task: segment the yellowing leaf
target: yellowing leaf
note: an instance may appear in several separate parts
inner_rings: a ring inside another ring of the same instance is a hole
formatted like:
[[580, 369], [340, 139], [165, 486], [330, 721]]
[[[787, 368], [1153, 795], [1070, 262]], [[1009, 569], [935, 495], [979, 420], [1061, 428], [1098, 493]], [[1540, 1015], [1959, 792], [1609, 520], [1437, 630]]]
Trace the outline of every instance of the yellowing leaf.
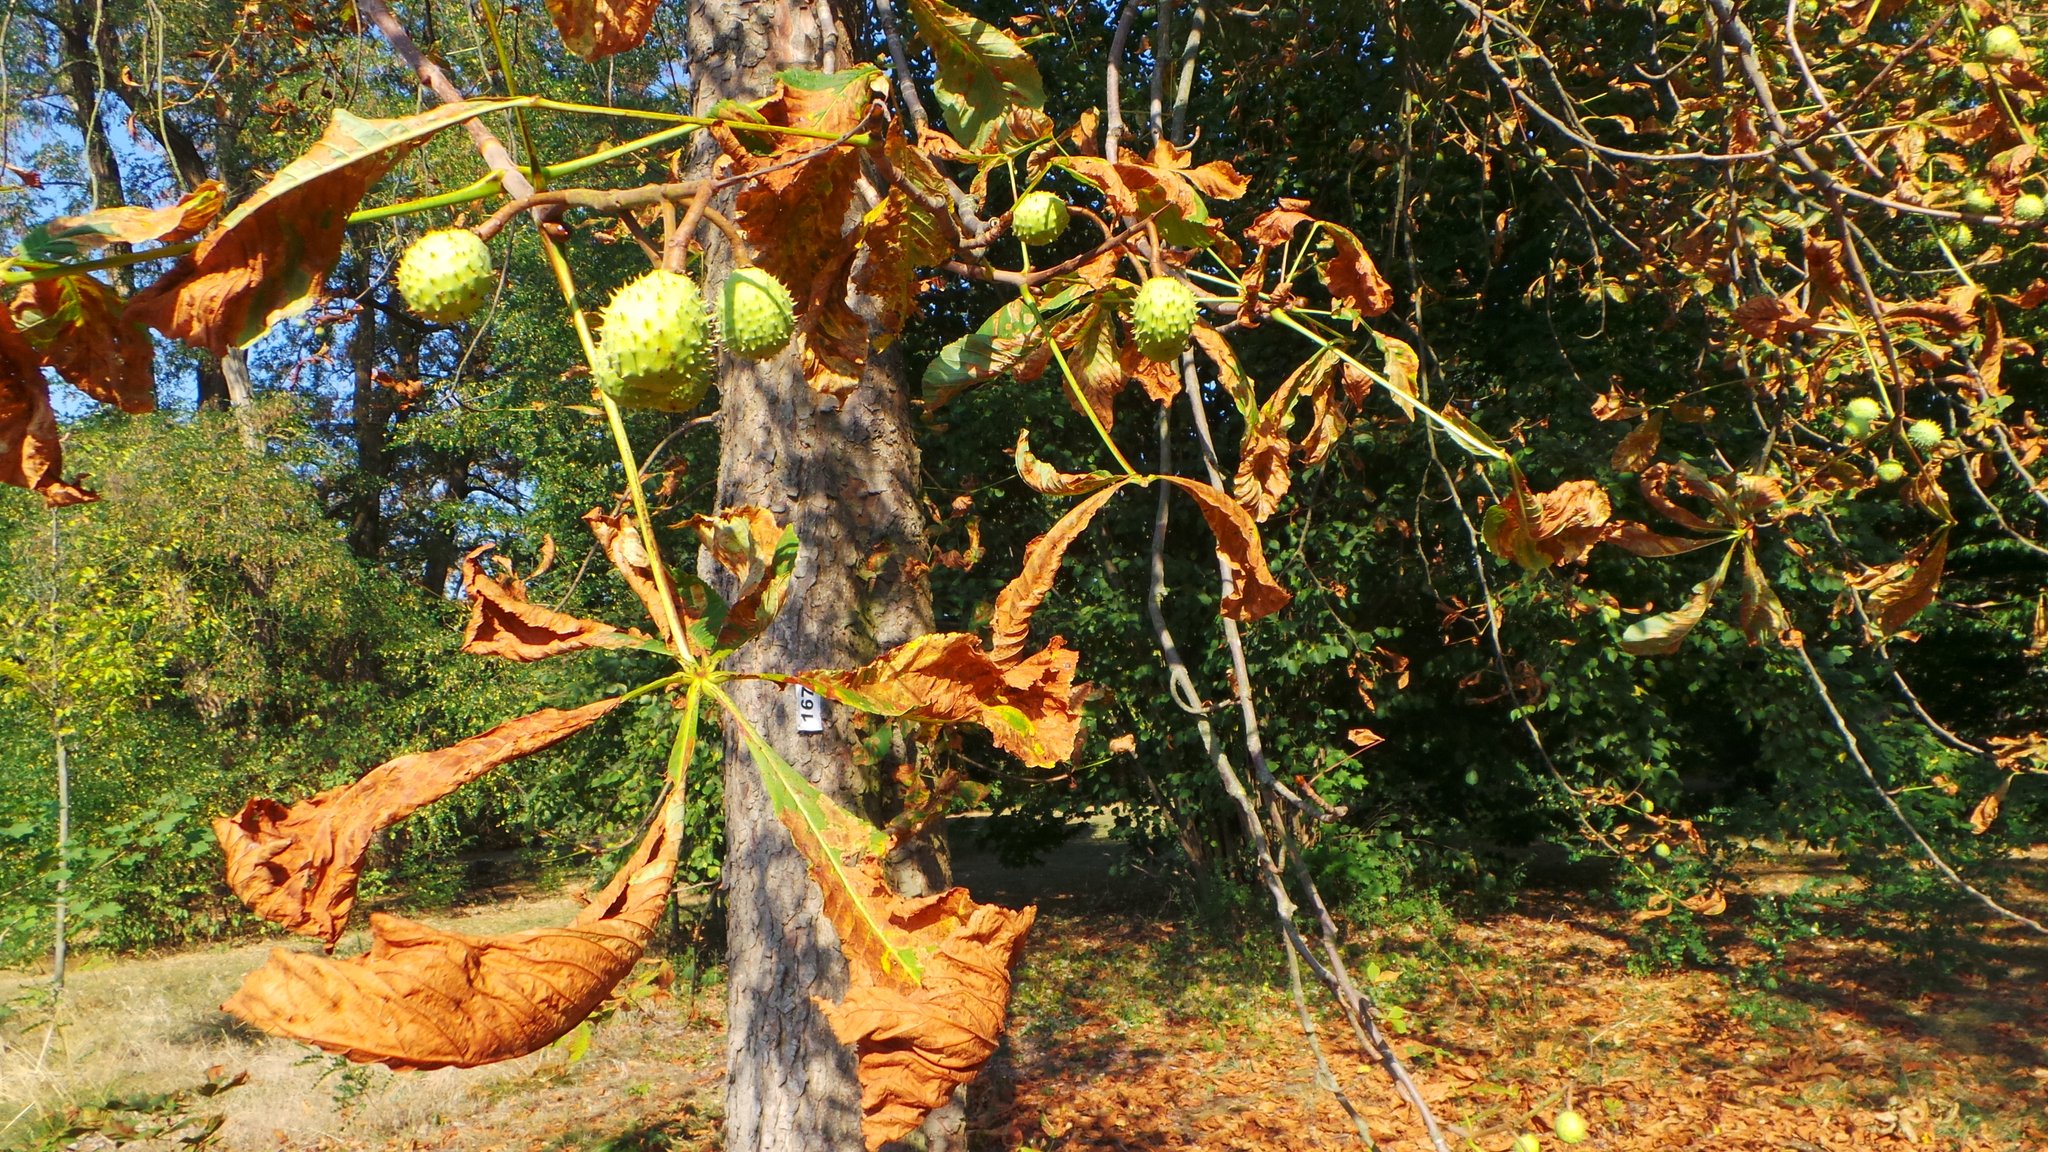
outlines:
[[218, 214], [225, 200], [221, 182], [210, 179], [182, 197], [177, 203], [154, 209], [132, 206], [121, 206], [97, 210], [84, 216], [59, 218], [31, 228], [22, 238], [22, 250], [34, 259], [56, 262], [72, 260], [103, 247], [119, 243], [136, 244], [158, 241], [168, 244], [181, 242], [202, 232]]
[[1638, 656], [1668, 655], [1677, 651], [1690, 633], [1703, 618], [1726, 578], [1735, 551], [1731, 547], [1715, 574], [1695, 586], [1687, 603], [1679, 608], [1636, 621], [1625, 630], [1620, 643], [1623, 650]]
[[542, 751], [590, 725], [618, 704], [615, 698], [569, 710], [543, 709], [444, 748], [401, 756], [378, 766], [353, 783], [323, 792], [288, 808], [269, 799], [251, 799], [236, 816], [216, 819], [213, 826], [225, 856], [227, 881], [238, 897], [259, 915], [290, 930], [322, 939], [330, 949], [341, 936], [354, 901], [364, 853], [378, 831], [503, 764]]
[[938, 70], [933, 88], [952, 134], [977, 152], [1050, 133], [1052, 124], [1043, 114], [1045, 99], [1041, 77], [1033, 57], [1010, 34], [941, 0], [908, 0], [909, 10], [920, 34], [931, 47]]
[[547, 0], [547, 8], [564, 43], [586, 61], [594, 61], [637, 47], [649, 33], [660, 0]]
[[1623, 438], [1611, 454], [1610, 465], [1618, 472], [1641, 472], [1654, 456], [1661, 441], [1661, 428], [1664, 416], [1663, 412], [1652, 412]]
[[609, 883], [569, 925], [488, 937], [446, 932], [381, 912], [372, 916], [373, 947], [364, 955], [341, 961], [278, 948], [222, 1007], [261, 1030], [307, 1042], [360, 1063], [378, 1062], [399, 1070], [468, 1067], [510, 1059], [544, 1048], [579, 1025], [632, 969], [652, 937], [666, 905], [682, 833], [680, 794], [672, 794], [637, 849]]
[[128, 314], [138, 322], [218, 355], [255, 341], [275, 322], [303, 309], [320, 290], [323, 279], [338, 257], [347, 220], [369, 188], [409, 153], [439, 131], [490, 111], [523, 105], [523, 100], [469, 100], [402, 118], [366, 120], [337, 109], [321, 139], [222, 220], [195, 251], [131, 301]]
[[[703, 620], [702, 630], [710, 635], [696, 640], [706, 651], [725, 652], [735, 650], [764, 631], [784, 607], [800, 550], [795, 528], [779, 526], [770, 513], [755, 507], [735, 507], [713, 516], [693, 516], [688, 522], [718, 564], [734, 576], [738, 592], [728, 609], [715, 591], [704, 589], [709, 601], [705, 612], [691, 611]], [[682, 574], [686, 583], [696, 583], [695, 575]]]
[[493, 655], [524, 663], [574, 651], [631, 646], [643, 639], [638, 633], [622, 631], [606, 623], [584, 620], [528, 601], [524, 583], [507, 563], [504, 581], [491, 576], [482, 559], [496, 547], [488, 543], [462, 557], [463, 591], [473, 601], [461, 651], [475, 655]]
[[[789, 135], [774, 135], [772, 151], [759, 156], [746, 146], [744, 129], [714, 133], [734, 161], [735, 175], [761, 172], [741, 189], [736, 200], [737, 221], [755, 250], [758, 263], [797, 293], [807, 312], [818, 304], [805, 304], [805, 290], [843, 249], [856, 184], [861, 174], [861, 154], [849, 147], [826, 147], [828, 141]], [[878, 72], [867, 66], [830, 74], [791, 70], [781, 74], [777, 92], [759, 110], [766, 123], [838, 135], [856, 130], [868, 117]], [[837, 278], [840, 297], [845, 293], [844, 271]]]

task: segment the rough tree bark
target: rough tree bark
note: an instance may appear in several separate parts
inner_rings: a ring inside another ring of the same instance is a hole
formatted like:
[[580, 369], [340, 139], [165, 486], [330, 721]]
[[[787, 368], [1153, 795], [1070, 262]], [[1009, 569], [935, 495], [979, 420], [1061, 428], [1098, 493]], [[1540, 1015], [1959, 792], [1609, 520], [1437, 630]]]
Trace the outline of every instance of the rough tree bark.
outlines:
[[[760, 365], [727, 357], [720, 374], [720, 507], [753, 504], [796, 526], [803, 545], [789, 606], [769, 631], [734, 660], [737, 667], [778, 670], [852, 666], [931, 628], [931, 607], [920, 565], [926, 552], [917, 449], [900, 357], [874, 357], [859, 390], [841, 407], [822, 404], [807, 385], [792, 354]], [[744, 749], [731, 732], [725, 740], [729, 994], [725, 1146], [728, 1152], [835, 1152], [862, 1148], [859, 1088], [852, 1053], [835, 1040], [812, 997], [839, 998], [846, 983], [846, 967], [801, 858], [777, 822]], [[830, 70], [861, 59], [850, 13], [822, 0], [690, 0], [687, 41], [698, 113], [725, 98], [754, 98], [772, 91], [776, 71], [791, 68]], [[876, 784], [855, 761], [852, 727], [841, 709], [828, 712], [825, 733], [796, 733], [796, 694], [764, 689], [737, 693], [738, 702], [761, 731], [804, 775], [851, 808], [866, 809]], [[862, 561], [886, 548], [891, 558], [871, 586], [856, 575]], [[714, 249], [707, 279], [715, 284], [730, 259]]]

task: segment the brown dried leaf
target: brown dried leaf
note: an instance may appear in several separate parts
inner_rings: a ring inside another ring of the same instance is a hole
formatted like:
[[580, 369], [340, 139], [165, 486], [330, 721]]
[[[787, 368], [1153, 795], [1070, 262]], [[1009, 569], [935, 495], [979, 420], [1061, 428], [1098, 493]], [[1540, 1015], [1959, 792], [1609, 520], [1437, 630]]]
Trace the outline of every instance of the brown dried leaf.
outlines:
[[[650, 560], [636, 527], [626, 516], [607, 513], [600, 509], [593, 509], [582, 518], [621, 576], [642, 602], [662, 639], [673, 648], [679, 643], [678, 638], [671, 636], [668, 615], [650, 565]], [[686, 612], [678, 612], [686, 619], [694, 618]]]
[[2009, 774], [1993, 791], [1985, 796], [1973, 809], [1969, 821], [1973, 834], [1981, 835], [1987, 832], [2001, 813], [2004, 799], [2015, 776]]
[[261, 798], [250, 800], [236, 816], [216, 819], [213, 826], [226, 858], [226, 880], [237, 895], [256, 913], [290, 930], [322, 939], [330, 950], [340, 937], [354, 902], [363, 855], [377, 832], [502, 764], [545, 750], [595, 722], [620, 702], [611, 698], [571, 710], [543, 709], [444, 748], [402, 756], [381, 764], [353, 783], [323, 792], [289, 807]]
[[689, 572], [676, 576], [684, 602], [684, 620], [693, 633], [692, 646], [701, 652], [733, 651], [766, 630], [785, 605], [801, 545], [793, 527], [780, 526], [766, 510], [742, 505], [712, 516], [695, 515], [687, 521], [716, 562], [734, 576], [737, 592], [728, 609], [719, 595]]
[[547, 0], [547, 7], [564, 44], [586, 61], [592, 62], [637, 47], [648, 35], [660, 0]]
[[998, 594], [992, 621], [988, 658], [999, 664], [1014, 662], [1021, 655], [1028, 640], [1031, 617], [1043, 601], [1057, 575], [1066, 549], [1115, 493], [1128, 481], [1113, 481], [1068, 510], [1048, 531], [1033, 539], [1028, 546], [1018, 575]]
[[920, 984], [909, 985], [867, 964], [852, 964], [848, 994], [840, 1004], [820, 1003], [838, 1039], [855, 1047], [859, 1063], [866, 1148], [873, 1152], [915, 1130], [930, 1111], [948, 1101], [957, 1087], [972, 1080], [998, 1045], [1011, 988], [1010, 970], [1035, 918], [1035, 907], [1016, 909], [975, 903], [964, 888], [954, 888], [939, 897], [920, 900], [895, 899], [892, 917], [922, 939], [937, 941]]
[[1079, 657], [1057, 638], [1029, 658], [999, 663], [983, 650], [979, 638], [965, 633], [932, 633], [899, 646], [859, 669], [803, 672], [789, 677], [826, 696], [872, 714], [936, 723], [973, 723], [986, 729], [1001, 748], [1034, 767], [1048, 767], [1072, 756], [1079, 728], [1080, 695], [1072, 681]]
[[154, 349], [149, 333], [123, 315], [123, 305], [110, 287], [95, 278], [80, 275], [25, 284], [12, 301], [12, 313], [22, 333], [60, 375], [94, 399], [132, 413], [148, 412], [155, 408]]
[[1242, 507], [1222, 491], [1210, 485], [1182, 477], [1158, 477], [1192, 496], [1215, 536], [1218, 554], [1223, 557], [1230, 572], [1230, 587], [1219, 608], [1223, 615], [1242, 621], [1250, 621], [1278, 612], [1292, 600], [1292, 594], [1279, 584], [1270, 571], [1256, 526]]
[[639, 633], [622, 631], [606, 623], [581, 619], [528, 601], [524, 582], [507, 563], [504, 581], [492, 576], [483, 559], [496, 545], [484, 544], [462, 558], [462, 591], [472, 599], [472, 609], [465, 630], [462, 651], [474, 655], [493, 655], [524, 663], [574, 651], [632, 646], [644, 638]]
[[1651, 413], [1624, 437], [1612, 453], [1610, 463], [1615, 470], [1621, 472], [1641, 472], [1654, 456], [1661, 441], [1661, 428], [1664, 416], [1661, 411]]
[[1029, 450], [1029, 431], [1021, 428], [1013, 455], [1020, 478], [1033, 490], [1046, 495], [1071, 496], [1085, 495], [1113, 482], [1115, 478], [1108, 471], [1099, 469], [1088, 473], [1064, 473], [1037, 457]]
[[1392, 287], [1380, 273], [1362, 243], [1351, 230], [1324, 221], [1322, 227], [1337, 248], [1335, 254], [1320, 266], [1321, 274], [1332, 296], [1337, 314], [1370, 318], [1387, 312], [1393, 305]]
[[1771, 343], [1784, 343], [1789, 335], [1809, 331], [1817, 321], [1796, 305], [1775, 296], [1763, 295], [1744, 300], [1732, 313], [1732, 319], [1745, 331], [1753, 336]]
[[1942, 528], [1896, 563], [1850, 581], [1868, 592], [1867, 607], [1872, 620], [1882, 634], [1888, 636], [1898, 633], [1932, 602], [1940, 581], [1946, 557], [1948, 531]]
[[95, 500], [97, 495], [62, 479], [61, 434], [49, 401], [48, 387], [33, 349], [15, 327], [11, 314], [0, 312], [0, 482], [34, 490], [43, 496], [47, 506], [52, 508]]
[[368, 954], [342, 961], [277, 948], [222, 1008], [264, 1031], [305, 1041], [359, 1063], [379, 1062], [395, 1069], [470, 1067], [510, 1059], [539, 1050], [567, 1033], [596, 1009], [639, 960], [666, 906], [682, 834], [680, 799], [672, 794], [638, 848], [609, 883], [569, 925], [484, 938], [443, 931], [384, 913], [371, 916], [373, 944]]
[[[716, 134], [734, 161], [734, 176], [760, 171], [762, 175], [744, 185], [736, 200], [737, 221], [756, 251], [758, 263], [787, 285], [810, 285], [821, 268], [834, 264], [846, 245], [845, 227], [861, 171], [861, 153], [849, 147], [826, 147], [829, 141], [782, 135], [772, 137], [772, 151], [760, 156], [735, 140], [744, 130]], [[831, 74], [784, 72], [775, 95], [759, 108], [766, 123], [839, 135], [857, 130], [868, 117], [880, 74], [868, 66]]]
[[339, 253], [347, 220], [369, 188], [434, 133], [508, 104], [504, 101], [478, 100], [446, 105], [408, 117], [366, 120], [336, 109], [322, 138], [226, 217], [190, 255], [131, 301], [128, 315], [136, 321], [218, 355], [253, 342], [274, 323], [307, 307]]
[[1246, 231], [1246, 236], [1259, 249], [1279, 247], [1286, 244], [1302, 224], [1312, 222], [1315, 218], [1308, 214], [1309, 201], [1303, 199], [1281, 198], [1276, 207], [1260, 215]]

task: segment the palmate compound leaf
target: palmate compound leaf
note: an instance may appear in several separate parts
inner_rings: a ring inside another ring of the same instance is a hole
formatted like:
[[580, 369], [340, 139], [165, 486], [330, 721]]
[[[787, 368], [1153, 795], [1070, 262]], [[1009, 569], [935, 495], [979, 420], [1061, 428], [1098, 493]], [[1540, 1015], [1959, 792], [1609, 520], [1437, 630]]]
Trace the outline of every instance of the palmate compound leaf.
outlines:
[[569, 710], [543, 709], [444, 748], [397, 757], [376, 767], [355, 782], [315, 795], [288, 808], [270, 799], [251, 799], [235, 816], [215, 819], [214, 828], [225, 858], [229, 887], [256, 913], [292, 931], [320, 938], [330, 949], [340, 937], [354, 902], [365, 851], [378, 831], [503, 764], [545, 750], [595, 722], [619, 703], [616, 697]]
[[593, 62], [639, 46], [649, 32], [660, 0], [547, 0], [547, 7], [563, 43], [587, 62]]
[[369, 188], [414, 149], [440, 131], [487, 112], [525, 105], [526, 99], [465, 101], [402, 118], [366, 120], [336, 109], [322, 137], [219, 223], [194, 251], [131, 301], [128, 316], [165, 334], [219, 354], [255, 341], [274, 323], [308, 306], [339, 254], [347, 220]]
[[464, 633], [463, 652], [474, 655], [493, 655], [524, 663], [574, 651], [636, 646], [646, 639], [636, 631], [623, 631], [605, 623], [581, 619], [528, 601], [524, 582], [504, 559], [498, 558], [506, 573], [502, 580], [490, 574], [486, 561], [496, 545], [486, 543], [462, 558], [463, 592], [471, 598], [471, 611]]
[[1548, 493], [1532, 493], [1518, 468], [1511, 468], [1511, 490], [1500, 502], [1487, 511], [1482, 532], [1492, 552], [1531, 571], [1580, 561], [1605, 536], [1612, 505], [1604, 489], [1592, 480], [1566, 481]]
[[48, 387], [35, 352], [15, 327], [11, 314], [0, 310], [0, 482], [26, 488], [41, 494], [50, 508], [92, 501], [97, 495], [63, 479], [61, 433], [49, 400]]
[[568, 925], [483, 938], [439, 930], [381, 912], [371, 917], [373, 940], [369, 953], [342, 961], [278, 948], [222, 1007], [260, 1029], [311, 1043], [355, 1062], [378, 1062], [396, 1069], [470, 1067], [518, 1057], [549, 1045], [585, 1019], [638, 961], [666, 908], [682, 834], [682, 793], [672, 792], [638, 847], [606, 887]]
[[849, 964], [849, 991], [840, 1003], [819, 1002], [840, 1041], [855, 1046], [862, 1089], [864, 1140], [871, 1152], [917, 1128], [931, 1110], [950, 1099], [956, 1087], [973, 1079], [997, 1046], [1009, 999], [1011, 965], [1035, 917], [1035, 908], [1012, 909], [975, 903], [963, 887], [924, 897], [902, 897], [888, 887], [880, 865], [888, 837], [820, 792], [742, 720], [741, 732], [779, 818], [806, 860]]

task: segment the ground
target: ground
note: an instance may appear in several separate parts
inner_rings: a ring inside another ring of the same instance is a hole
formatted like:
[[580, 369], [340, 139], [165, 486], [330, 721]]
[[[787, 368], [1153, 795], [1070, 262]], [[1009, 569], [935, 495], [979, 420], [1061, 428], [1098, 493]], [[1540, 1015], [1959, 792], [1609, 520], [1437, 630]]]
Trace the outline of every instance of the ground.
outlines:
[[[1904, 960], [1882, 943], [1820, 938], [1722, 970], [1647, 971], [1625, 942], [1627, 918], [1565, 897], [1535, 895], [1497, 915], [1416, 919], [1374, 932], [1359, 968], [1402, 1015], [1401, 1046], [1458, 1149], [1502, 1152], [1521, 1131], [1543, 1132], [1565, 1106], [1590, 1120], [1589, 1150], [1705, 1149], [1768, 1152], [1901, 1147], [2039, 1152], [2048, 1138], [2048, 946], [1994, 926], [1953, 955]], [[720, 1105], [723, 988], [676, 979], [665, 996], [606, 1016], [580, 1052], [566, 1044], [492, 1069], [406, 1074], [348, 1067], [303, 1047], [248, 1033], [214, 1007], [264, 955], [267, 945], [93, 962], [76, 975], [63, 1029], [45, 1053], [41, 1028], [0, 1027], [0, 1147], [177, 1148], [221, 1118], [209, 1148], [618, 1152], [715, 1147]], [[1039, 926], [1019, 971], [1009, 1037], [971, 1098], [974, 1147], [1062, 1152], [1120, 1149], [1294, 1149], [1359, 1147], [1352, 1120], [1318, 1081], [1284, 973], [1255, 918], [1236, 926], [1171, 914], [1163, 891], [1119, 869], [1118, 849], [1099, 840], [1074, 844], [1050, 870], [1011, 870], [971, 857], [962, 870], [982, 897], [1040, 902]], [[1362, 1121], [1388, 1150], [1424, 1149], [1410, 1114], [1334, 1018], [1318, 1021], [1332, 1069]], [[188, 1118], [177, 1134], [120, 1145], [101, 1133], [45, 1141], [38, 1119], [124, 1097], [229, 1082], [247, 1073], [231, 1090], [158, 1101], [159, 1114], [115, 1113], [135, 1130]], [[566, 920], [575, 905], [566, 895], [533, 895], [430, 921], [474, 933]], [[27, 977], [0, 977], [0, 1004], [27, 988]]]

